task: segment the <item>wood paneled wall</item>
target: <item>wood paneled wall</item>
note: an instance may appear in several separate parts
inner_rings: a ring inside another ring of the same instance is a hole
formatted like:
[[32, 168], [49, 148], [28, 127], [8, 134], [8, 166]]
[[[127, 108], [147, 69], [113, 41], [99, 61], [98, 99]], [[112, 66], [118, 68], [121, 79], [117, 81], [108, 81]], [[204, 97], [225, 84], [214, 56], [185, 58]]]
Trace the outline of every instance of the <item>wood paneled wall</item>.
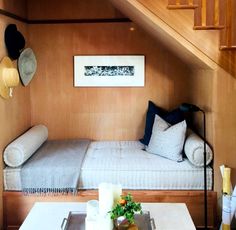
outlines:
[[[216, 78], [214, 95], [215, 99], [215, 115], [215, 150], [217, 154], [215, 158], [215, 176], [216, 174], [215, 186], [218, 191], [221, 191], [222, 185], [222, 180], [219, 169], [219, 166], [223, 164], [227, 165], [232, 168], [232, 185], [235, 186], [236, 184], [236, 144], [236, 115], [236, 79], [231, 76], [223, 70], [219, 69], [216, 73]], [[221, 192], [218, 193], [221, 195]]]
[[[1, 134], [0, 143], [0, 152], [3, 153], [4, 148], [14, 139], [30, 127], [30, 92], [29, 87], [23, 87], [20, 82], [18, 87], [14, 89], [13, 98], [6, 100], [0, 97], [0, 136]], [[1, 36], [0, 43], [0, 59], [2, 59], [7, 53], [4, 42], [4, 33], [5, 29], [8, 24], [13, 23], [17, 24], [17, 28], [21, 31], [25, 38], [27, 38], [27, 30], [26, 25], [10, 19], [4, 16], [0, 16], [0, 32]], [[3, 175], [3, 161], [0, 165], [0, 222], [0, 226], [2, 226], [2, 215], [3, 211], [2, 202], [2, 197], [3, 183], [2, 179]]]
[[[174, 56], [161, 45], [137, 27], [135, 31], [130, 31], [130, 26], [136, 26], [131, 23], [112, 23], [98, 24], [44, 25], [29, 25], [30, 43], [36, 54], [38, 62], [38, 71], [31, 85], [31, 103], [32, 125], [39, 123], [45, 124], [49, 129], [49, 135], [50, 139], [74, 138], [90, 138], [98, 140], [131, 140], [140, 138], [143, 134], [145, 119], [145, 114], [148, 100], [152, 100], [164, 108], [169, 109], [179, 105], [186, 97], [186, 87], [185, 80], [189, 74], [189, 70], [179, 59]], [[73, 55], [80, 55], [105, 54], [141, 54], [145, 55], [146, 59], [145, 87], [135, 88], [77, 88], [73, 87]]]
[[[188, 77], [188, 85], [186, 93], [188, 97], [187, 101], [198, 106], [205, 111], [206, 115], [206, 135], [208, 143], [213, 147], [214, 147], [214, 118], [215, 114], [214, 107], [215, 99], [213, 96], [214, 89], [214, 85], [216, 80], [215, 73], [215, 71], [211, 70], [203, 69], [193, 69]], [[194, 113], [194, 126], [199, 133], [203, 136], [203, 118], [202, 113]]]

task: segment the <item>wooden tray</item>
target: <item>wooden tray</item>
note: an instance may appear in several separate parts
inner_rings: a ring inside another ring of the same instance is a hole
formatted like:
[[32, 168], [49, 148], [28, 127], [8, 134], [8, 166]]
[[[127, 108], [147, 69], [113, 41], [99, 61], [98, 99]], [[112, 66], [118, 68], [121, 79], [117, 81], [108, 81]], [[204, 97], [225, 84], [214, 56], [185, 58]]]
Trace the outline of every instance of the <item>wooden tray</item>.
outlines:
[[[85, 230], [85, 223], [86, 213], [85, 213], [70, 211], [68, 217], [63, 219], [63, 221], [61, 225], [61, 229], [64, 230]], [[152, 218], [150, 218], [150, 214], [148, 211], [144, 211], [142, 215], [139, 214], [135, 215], [135, 223], [138, 227], [139, 230], [152, 230], [156, 229], [154, 219]]]

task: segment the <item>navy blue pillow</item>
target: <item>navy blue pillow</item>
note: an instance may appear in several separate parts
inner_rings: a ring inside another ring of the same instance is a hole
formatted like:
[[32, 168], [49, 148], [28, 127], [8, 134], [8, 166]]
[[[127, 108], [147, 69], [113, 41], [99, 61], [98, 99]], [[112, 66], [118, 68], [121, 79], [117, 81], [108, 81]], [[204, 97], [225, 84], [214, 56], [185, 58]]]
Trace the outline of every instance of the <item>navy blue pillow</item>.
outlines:
[[154, 104], [152, 101], [149, 101], [148, 104], [148, 108], [146, 116], [146, 122], [145, 127], [144, 136], [141, 140], [140, 138], [140, 142], [146, 145], [148, 145], [152, 134], [152, 129], [154, 122], [156, 113], [158, 115], [167, 122], [171, 124], [172, 125], [176, 124], [184, 120], [185, 118], [183, 113], [179, 108], [172, 110], [174, 111], [167, 112], [162, 109]]
[[157, 106], [151, 101], [149, 101], [148, 104], [148, 109], [146, 115], [146, 119], [144, 135], [142, 139], [140, 139], [140, 142], [146, 145], [148, 145], [149, 142], [151, 137], [153, 124], [154, 124], [155, 114], [158, 114], [161, 118], [161, 114], [165, 113], [162, 110], [162, 109]]

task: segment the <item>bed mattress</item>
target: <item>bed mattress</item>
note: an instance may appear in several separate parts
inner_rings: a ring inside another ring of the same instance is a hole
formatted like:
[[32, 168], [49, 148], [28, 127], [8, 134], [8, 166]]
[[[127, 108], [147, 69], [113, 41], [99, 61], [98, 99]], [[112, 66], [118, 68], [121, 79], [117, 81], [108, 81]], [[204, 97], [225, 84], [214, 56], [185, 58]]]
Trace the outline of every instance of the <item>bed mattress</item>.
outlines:
[[[139, 189], [182, 190], [200, 190], [204, 189], [204, 175], [203, 168], [195, 167], [186, 159], [182, 162], [176, 162], [144, 151], [144, 146], [137, 141], [121, 141], [117, 142], [93, 142], [90, 146], [85, 157], [81, 171], [79, 188], [90, 189], [96, 188], [99, 183], [103, 182], [120, 183], [124, 189]], [[212, 189], [212, 170], [209, 166], [207, 169], [207, 183], [208, 189]]]
[[[182, 162], [177, 162], [143, 151], [144, 147], [139, 141], [101, 141], [97, 142], [92, 142], [89, 147], [81, 169], [79, 184], [78, 189], [96, 189], [101, 182], [121, 183], [123, 189], [131, 189], [174, 190], [200, 190], [204, 189], [203, 168], [195, 167], [186, 159]], [[21, 179], [20, 175], [21, 171], [21, 167], [15, 168], [6, 167], [4, 170], [4, 186], [5, 190], [21, 191]], [[207, 166], [207, 186], [209, 190], [212, 189], [212, 169]]]

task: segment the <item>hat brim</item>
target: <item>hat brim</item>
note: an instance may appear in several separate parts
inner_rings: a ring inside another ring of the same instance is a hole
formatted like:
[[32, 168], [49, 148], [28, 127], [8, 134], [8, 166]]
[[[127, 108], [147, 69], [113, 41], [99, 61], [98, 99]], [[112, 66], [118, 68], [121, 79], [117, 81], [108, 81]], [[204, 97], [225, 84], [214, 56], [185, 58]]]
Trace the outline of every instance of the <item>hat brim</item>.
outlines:
[[10, 98], [10, 88], [6, 86], [3, 78], [3, 68], [12, 68], [14, 67], [10, 59], [11, 58], [5, 57], [4, 57], [0, 63], [0, 94], [3, 98], [7, 99]]
[[[20, 77], [22, 82], [24, 86], [26, 86], [30, 83], [34, 76], [37, 68], [37, 61], [34, 53], [32, 49], [31, 48], [27, 48], [22, 51], [18, 60], [18, 68]], [[28, 74], [24, 72], [24, 65], [26, 64], [25, 61], [26, 59], [32, 63], [33, 68], [32, 72], [28, 73]]]

